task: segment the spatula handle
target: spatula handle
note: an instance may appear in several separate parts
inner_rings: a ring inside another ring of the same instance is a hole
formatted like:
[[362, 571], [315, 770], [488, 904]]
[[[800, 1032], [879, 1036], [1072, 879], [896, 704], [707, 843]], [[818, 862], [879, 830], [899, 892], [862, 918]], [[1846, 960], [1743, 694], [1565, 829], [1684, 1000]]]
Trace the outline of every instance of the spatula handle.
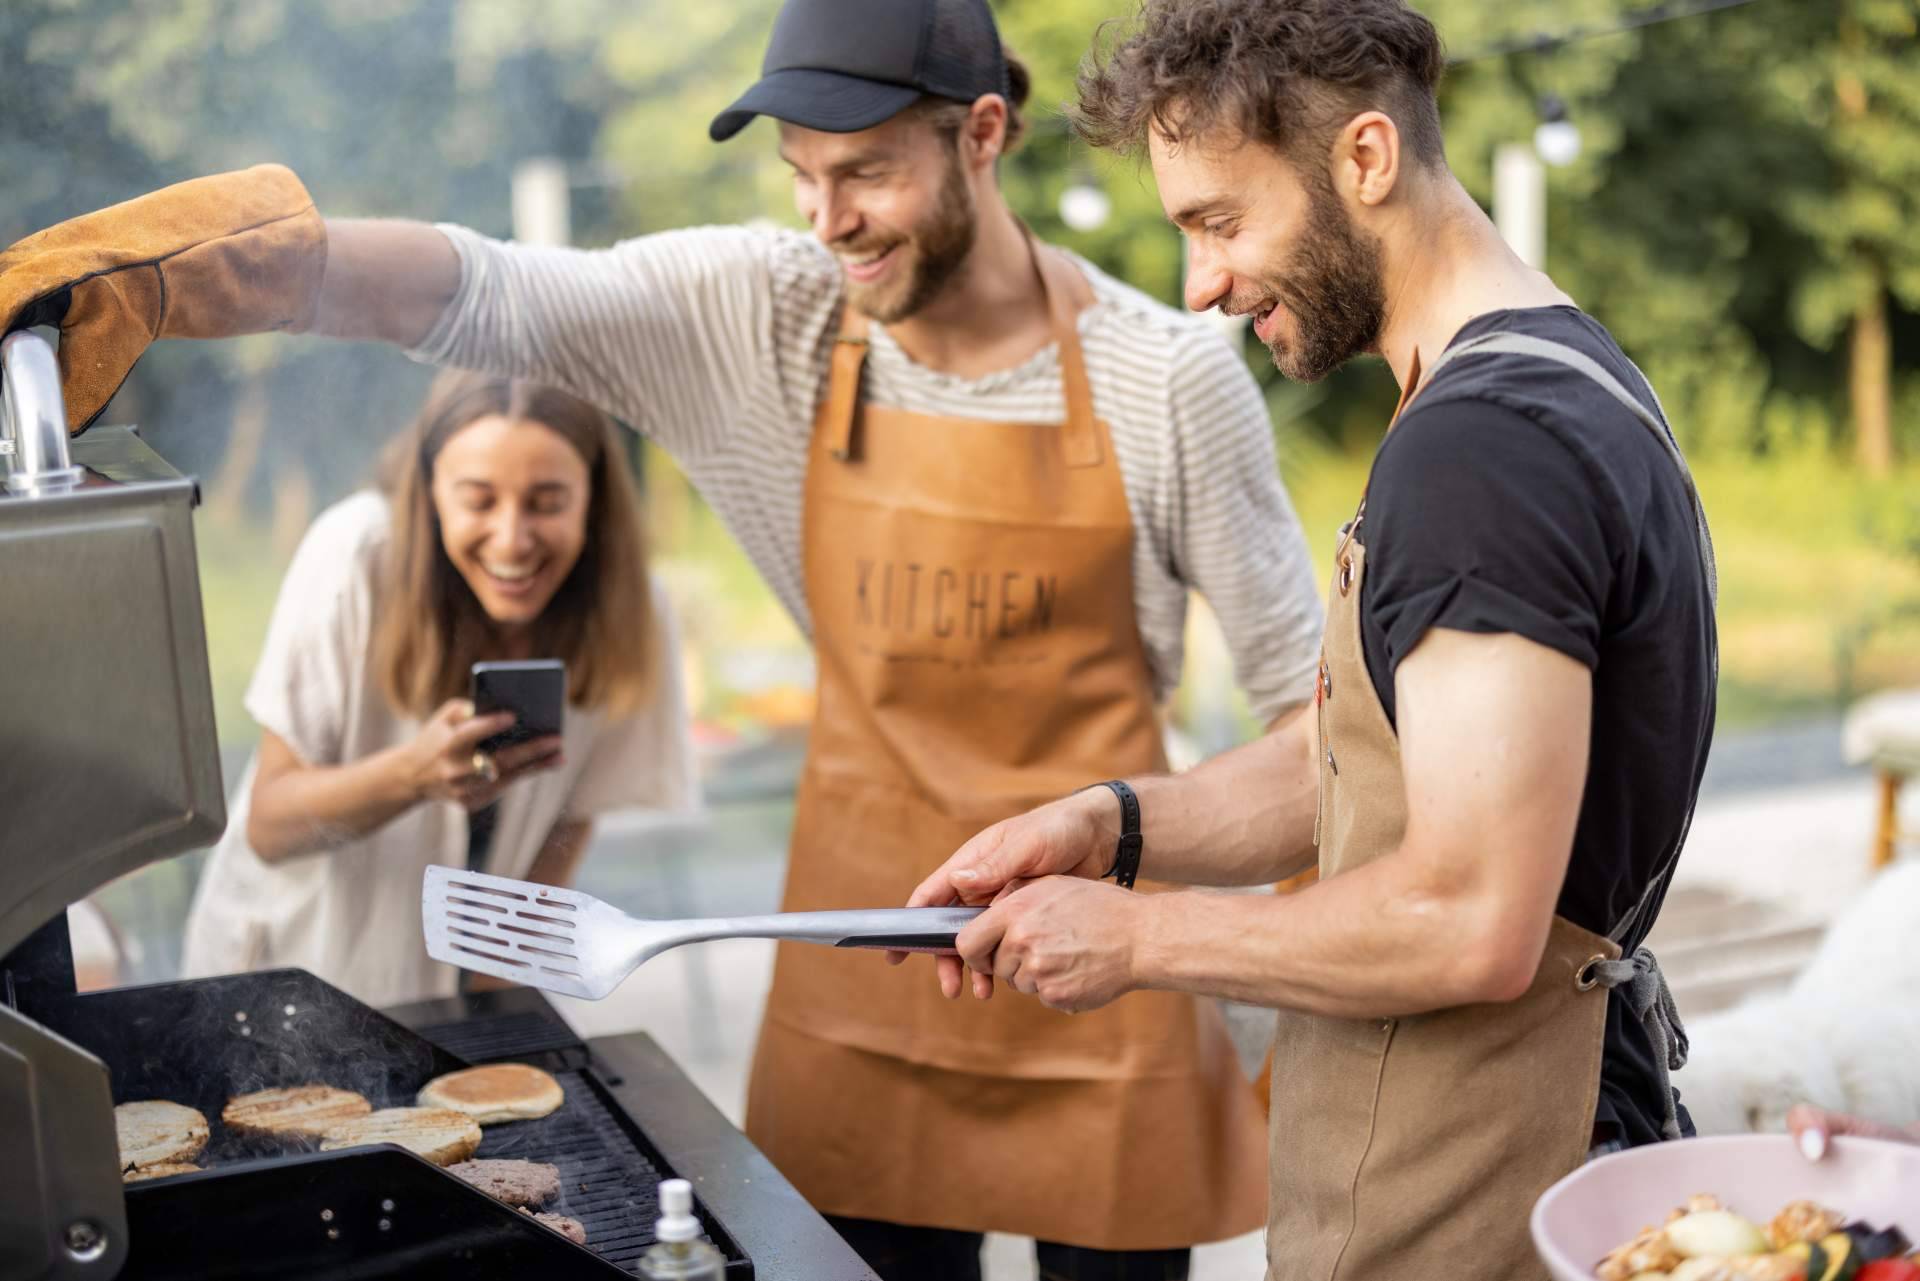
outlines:
[[889, 920], [868, 920], [857, 923], [858, 932], [841, 939], [834, 945], [845, 948], [879, 949], [928, 954], [955, 954], [958, 932], [985, 909], [979, 908], [957, 909], [896, 909], [854, 914], [864, 917], [885, 917]]
[[834, 946], [842, 948], [886, 950], [913, 953], [952, 955], [957, 953], [957, 931], [865, 936], [840, 940]]
[[728, 923], [730, 934], [829, 944], [838, 947], [953, 953], [957, 934], [985, 909], [979, 908], [896, 908], [788, 913], [756, 918], [736, 918]]

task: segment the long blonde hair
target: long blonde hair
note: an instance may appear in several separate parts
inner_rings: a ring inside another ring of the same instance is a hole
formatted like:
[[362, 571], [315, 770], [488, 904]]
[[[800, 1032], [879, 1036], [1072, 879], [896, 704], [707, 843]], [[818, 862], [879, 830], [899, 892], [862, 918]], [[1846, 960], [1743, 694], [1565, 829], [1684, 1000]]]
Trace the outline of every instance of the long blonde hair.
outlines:
[[388, 448], [381, 464], [381, 484], [392, 509], [392, 530], [380, 572], [380, 605], [373, 638], [374, 669], [392, 706], [420, 718], [468, 689], [471, 663], [492, 657], [493, 624], [445, 552], [432, 492], [433, 464], [445, 442], [472, 422], [492, 416], [541, 424], [564, 438], [589, 466], [591, 482], [585, 541], [579, 559], [532, 626], [535, 654], [566, 662], [571, 703], [581, 708], [602, 707], [616, 714], [637, 710], [652, 692], [656, 658], [645, 539], [637, 491], [624, 461], [618, 430], [603, 412], [570, 394], [522, 380], [450, 370], [437, 377], [417, 418]]

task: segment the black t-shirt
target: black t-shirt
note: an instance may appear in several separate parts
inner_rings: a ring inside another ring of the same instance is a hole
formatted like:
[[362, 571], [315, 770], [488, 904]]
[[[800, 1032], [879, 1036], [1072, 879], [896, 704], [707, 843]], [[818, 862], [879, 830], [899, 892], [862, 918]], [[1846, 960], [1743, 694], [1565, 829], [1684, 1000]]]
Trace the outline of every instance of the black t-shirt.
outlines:
[[[1686, 482], [1659, 439], [1598, 383], [1559, 363], [1524, 355], [1471, 353], [1449, 362], [1406, 408], [1375, 458], [1360, 537], [1368, 552], [1361, 603], [1364, 650], [1376, 692], [1392, 720], [1396, 668], [1430, 628], [1522, 636], [1583, 662], [1593, 673], [1593, 706], [1588, 777], [1558, 912], [1583, 928], [1606, 935], [1629, 913], [1684, 830], [1703, 772], [1715, 708], [1712, 608]], [[1616, 994], [1609, 1007], [1598, 1122], [1631, 1145], [1656, 1140], [1663, 1115], [1650, 1041]], [[1550, 339], [1591, 357], [1649, 409], [1655, 408], [1645, 383], [1601, 325], [1571, 306], [1495, 312], [1466, 324], [1451, 345], [1490, 333], [1509, 332]], [[1653, 923], [1648, 913], [1625, 942], [1630, 952]]]

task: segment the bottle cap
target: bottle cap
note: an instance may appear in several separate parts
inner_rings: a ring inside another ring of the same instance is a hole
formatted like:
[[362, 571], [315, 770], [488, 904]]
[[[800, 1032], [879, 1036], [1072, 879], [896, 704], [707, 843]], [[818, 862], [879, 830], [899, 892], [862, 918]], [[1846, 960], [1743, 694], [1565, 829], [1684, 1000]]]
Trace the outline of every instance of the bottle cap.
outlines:
[[661, 1215], [656, 1224], [656, 1238], [664, 1242], [686, 1242], [699, 1239], [702, 1233], [699, 1221], [692, 1213], [693, 1204], [691, 1184], [683, 1179], [663, 1180], [659, 1186]]

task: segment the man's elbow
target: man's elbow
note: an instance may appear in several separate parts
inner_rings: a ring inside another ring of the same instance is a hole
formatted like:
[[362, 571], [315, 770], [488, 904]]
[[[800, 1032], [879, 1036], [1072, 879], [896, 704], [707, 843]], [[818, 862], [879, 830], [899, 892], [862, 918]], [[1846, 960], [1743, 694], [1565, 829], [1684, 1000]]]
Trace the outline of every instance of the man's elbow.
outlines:
[[1428, 874], [1420, 883], [1420, 914], [1430, 928], [1429, 964], [1435, 972], [1436, 1008], [1478, 1004], [1503, 1004], [1519, 1000], [1530, 990], [1546, 949], [1552, 921], [1552, 906], [1516, 892], [1502, 877], [1472, 872], [1473, 862], [1458, 851], [1438, 847], [1429, 854], [1409, 840], [1407, 853], [1419, 857]]
[[1545, 940], [1530, 942], [1523, 936], [1528, 932], [1509, 928], [1488, 931], [1458, 950], [1451, 975], [1450, 1005], [1503, 1004], [1519, 1000], [1530, 990], [1537, 974]]

